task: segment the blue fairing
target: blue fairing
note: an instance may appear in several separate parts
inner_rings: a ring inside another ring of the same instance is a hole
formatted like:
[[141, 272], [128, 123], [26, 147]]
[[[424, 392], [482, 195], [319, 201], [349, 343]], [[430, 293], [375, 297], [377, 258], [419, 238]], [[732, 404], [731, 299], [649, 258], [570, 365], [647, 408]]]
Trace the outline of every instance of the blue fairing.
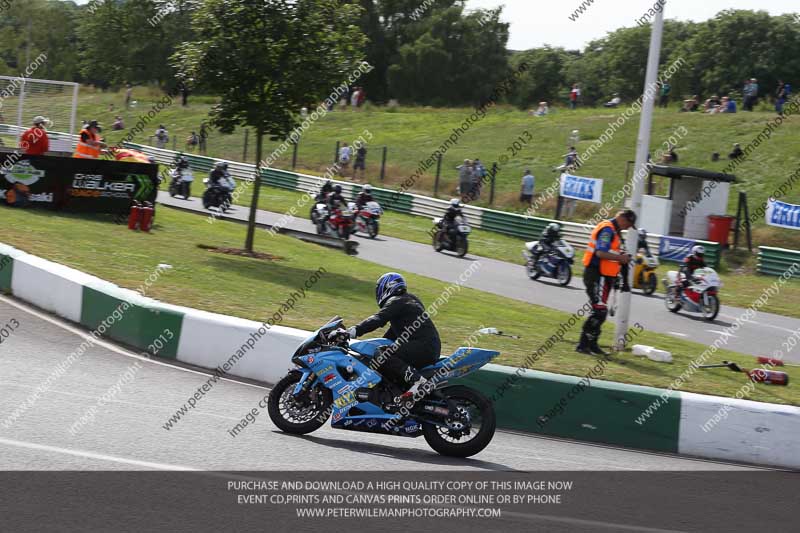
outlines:
[[[358, 400], [355, 393], [360, 389], [373, 389], [383, 380], [380, 375], [354, 356], [352, 352], [373, 358], [378, 347], [392, 344], [392, 341], [385, 339], [374, 339], [363, 341], [351, 342], [349, 355], [343, 348], [327, 347], [322, 351], [296, 357], [301, 363], [299, 371], [303, 373], [293, 393], [299, 394], [308, 380], [313, 379], [312, 387], [321, 385], [331, 390], [333, 398], [333, 409], [331, 414], [332, 426], [340, 428], [389, 433], [412, 437], [422, 435], [421, 420], [407, 418], [401, 427], [387, 426], [392, 429], [384, 429], [384, 424], [397, 416], [386, 412], [378, 405], [368, 402]], [[464, 376], [480, 368], [499, 355], [499, 352], [472, 348], [459, 348], [455, 353], [422, 370], [436, 381], [444, 381]], [[358, 408], [357, 414], [347, 415], [354, 408]]]

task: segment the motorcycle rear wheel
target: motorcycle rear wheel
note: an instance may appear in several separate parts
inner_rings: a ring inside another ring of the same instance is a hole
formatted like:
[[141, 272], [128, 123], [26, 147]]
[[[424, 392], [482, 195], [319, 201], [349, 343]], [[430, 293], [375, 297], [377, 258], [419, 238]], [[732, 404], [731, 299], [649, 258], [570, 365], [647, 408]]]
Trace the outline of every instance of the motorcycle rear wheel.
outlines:
[[[438, 426], [432, 423], [423, 423], [423, 430], [424, 438], [433, 450], [444, 456], [465, 458], [476, 454], [483, 450], [493, 438], [496, 428], [496, 417], [493, 405], [487, 397], [477, 391], [464, 386], [450, 386], [441, 390], [441, 394], [456, 403], [462, 411], [469, 415], [471, 428], [465, 436], [458, 427], [460, 423], [452, 421], [453, 427], [449, 428]], [[465, 437], [470, 437], [466, 440], [461, 440]], [[478, 430], [474, 431], [477, 424]]]
[[[319, 429], [330, 417], [332, 410], [332, 395], [329, 389], [319, 386], [315, 389], [310, 391], [306, 400], [307, 405], [300, 405], [293, 394], [294, 388], [300, 380], [302, 374], [297, 371], [291, 371], [274, 386], [268, 397], [268, 413], [273, 423], [284, 432], [294, 434], [307, 434]], [[296, 417], [296, 420], [290, 420], [287, 416]]]

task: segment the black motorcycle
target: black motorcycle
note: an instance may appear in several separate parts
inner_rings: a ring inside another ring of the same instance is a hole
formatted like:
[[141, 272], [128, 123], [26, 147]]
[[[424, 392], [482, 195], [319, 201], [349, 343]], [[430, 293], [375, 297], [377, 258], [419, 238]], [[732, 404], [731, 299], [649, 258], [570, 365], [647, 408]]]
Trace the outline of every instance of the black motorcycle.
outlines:
[[207, 209], [214, 207], [223, 212], [224, 212], [232, 205], [232, 190], [236, 187], [232, 179], [226, 176], [217, 184], [213, 184], [209, 178], [205, 178], [202, 182], [206, 185], [206, 189], [203, 195], [202, 200], [204, 208]]
[[468, 251], [468, 236], [471, 232], [471, 228], [465, 218], [460, 216], [455, 218], [453, 225], [448, 231], [446, 224], [443, 218], [437, 218], [433, 220], [434, 224], [433, 235], [433, 247], [437, 252], [441, 252], [445, 250], [455, 252], [458, 257], [464, 257]]

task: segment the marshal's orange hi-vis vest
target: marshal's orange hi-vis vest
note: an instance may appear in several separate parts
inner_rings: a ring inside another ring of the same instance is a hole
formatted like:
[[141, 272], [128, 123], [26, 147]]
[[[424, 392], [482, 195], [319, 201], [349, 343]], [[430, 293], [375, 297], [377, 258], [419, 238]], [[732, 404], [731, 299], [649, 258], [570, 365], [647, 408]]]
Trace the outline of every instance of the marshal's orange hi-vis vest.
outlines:
[[[606, 228], [612, 228], [614, 236], [609, 250], [618, 253], [621, 251], [621, 239], [617, 231], [615, 230], [612, 221], [606, 220], [597, 225], [592, 232], [588, 245], [583, 258], [583, 263], [586, 268], [590, 265], [597, 247], [597, 239], [600, 232]], [[600, 270], [601, 276], [614, 277], [618, 276], [621, 269], [621, 263], [605, 259], [599, 259]]]

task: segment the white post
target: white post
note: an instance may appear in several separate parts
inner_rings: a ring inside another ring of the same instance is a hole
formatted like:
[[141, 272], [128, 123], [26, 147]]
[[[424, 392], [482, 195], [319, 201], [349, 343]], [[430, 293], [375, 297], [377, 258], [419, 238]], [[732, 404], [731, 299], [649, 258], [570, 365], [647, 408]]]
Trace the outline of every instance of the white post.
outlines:
[[24, 103], [25, 81], [25, 77], [21, 78], [18, 78], [22, 80], [19, 90], [18, 100], [17, 121], [17, 126], [22, 129], [23, 125], [23, 111]]
[[[642, 112], [637, 143], [635, 170], [632, 180], [633, 188], [630, 207], [640, 217], [644, 192], [645, 180], [649, 174], [648, 158], [654, 109], [657, 89], [657, 81], [663, 30], [663, 9], [658, 11], [653, 22], [642, 106]], [[622, 292], [620, 296], [618, 308], [615, 338], [615, 345], [618, 350], [624, 349], [626, 343], [625, 338], [628, 332], [631, 303], [631, 292]], [[632, 230], [627, 232], [626, 247], [629, 253], [635, 254], [638, 246], [638, 233]], [[628, 279], [629, 285], [633, 287], [633, 269], [631, 265]]]
[[68, 132], [68, 141], [70, 144], [70, 149], [74, 149], [76, 145], [73, 145], [72, 141], [76, 132], [76, 112], [77, 108], [78, 98], [79, 85], [74, 83], [72, 105], [70, 120], [70, 126]]

